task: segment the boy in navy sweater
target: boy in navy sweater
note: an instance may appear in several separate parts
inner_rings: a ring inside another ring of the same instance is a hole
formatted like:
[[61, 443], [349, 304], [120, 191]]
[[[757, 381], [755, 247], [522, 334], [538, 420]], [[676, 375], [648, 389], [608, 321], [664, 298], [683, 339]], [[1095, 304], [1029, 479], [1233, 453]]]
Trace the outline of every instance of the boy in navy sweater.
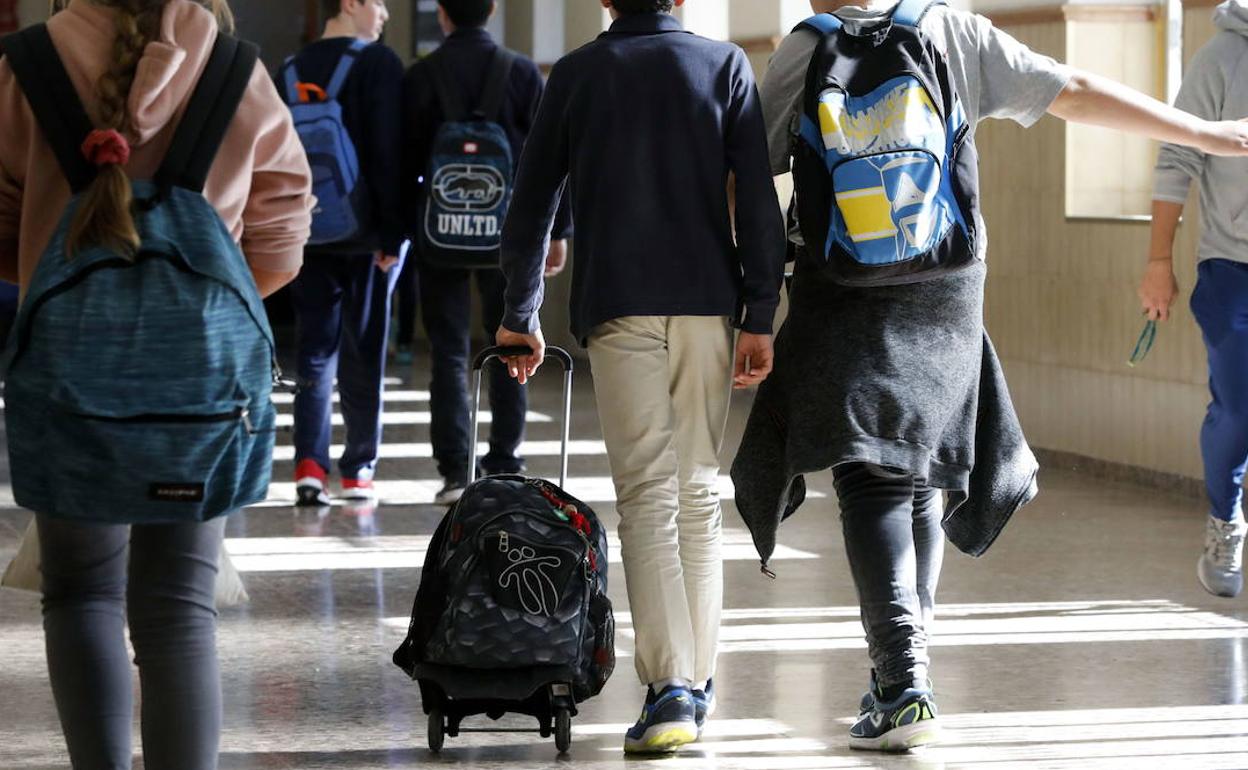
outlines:
[[[424, 241], [417, 235], [413, 239], [418, 263], [405, 267], [405, 282], [400, 288], [400, 354], [411, 343], [415, 308], [414, 295], [418, 284], [422, 315], [432, 349], [431, 430], [434, 457], [445, 482], [435, 501], [450, 505], [458, 500], [467, 482], [470, 429], [467, 380], [471, 312], [470, 285], [475, 275], [487, 336], [492, 336], [502, 320], [504, 279], [497, 267], [475, 270], [436, 264], [423, 250]], [[438, 130], [450, 117], [438, 97], [435, 68], [444, 73], [466, 110], [478, 106], [492, 82], [494, 61], [501, 49], [484, 27], [497, 8], [494, 0], [438, 0], [438, 17], [447, 39], [434, 54], [410, 67], [404, 82], [404, 122], [415, 134], [405, 149], [404, 190], [408, 197], [409, 222], [415, 234], [422, 231], [422, 213], [428, 186], [425, 181]], [[527, 401], [524, 388], [509, 378], [503, 366], [494, 363], [489, 370], [491, 421], [489, 453], [480, 461], [485, 474], [519, 473], [525, 466], [517, 451], [524, 435]], [[542, 76], [534, 61], [516, 54], [508, 72], [499, 113], [492, 117], [503, 129], [517, 161], [531, 129], [543, 91]], [[547, 278], [559, 273], [564, 263], [571, 220], [565, 206], [554, 226], [554, 239], [549, 248]]]
[[[600, 0], [616, 19], [607, 33], [556, 63], [524, 155], [503, 237], [503, 270], [507, 277], [507, 311], [496, 340], [503, 345], [528, 345], [533, 355], [508, 361], [513, 374], [523, 381], [541, 364], [544, 347], [538, 316], [542, 295], [543, 257], [560, 190], [567, 179], [576, 220], [572, 330], [589, 350], [600, 418], [616, 489], [625, 575], [636, 636], [636, 669], [648, 691], [642, 716], [625, 737], [625, 750], [634, 753], [663, 752], [696, 740], [712, 708], [722, 597], [721, 510], [717, 491], [719, 460], [731, 389], [759, 383], [770, 371], [772, 322], [779, 299], [785, 253], [783, 223], [768, 166], [764, 122], [750, 64], [741, 48], [691, 35], [669, 12], [682, 0]], [[735, 179], [736, 218], [732, 218], [730, 179]], [[740, 328], [734, 377], [734, 327]]]
[[[327, 21], [323, 38], [300, 51], [292, 60], [300, 87], [326, 89], [342, 57], [357, 57], [340, 94], [344, 125], [358, 153], [362, 185], [367, 187], [365, 220], [357, 237], [348, 242], [308, 247], [302, 272], [291, 285], [298, 327], [297, 374], [301, 388], [295, 400], [296, 488], [300, 505], [327, 505], [333, 386], [337, 374], [346, 431], [346, 447], [339, 462], [343, 493], [349, 498], [368, 500], [374, 498], [373, 479], [381, 438], [382, 391], [391, 294], [400, 271], [401, 247], [404, 239], [398, 165], [395, 161], [401, 153], [399, 109], [403, 66], [395, 52], [378, 42], [389, 15], [384, 0], [322, 0]], [[278, 77], [278, 87], [288, 104], [299, 95], [287, 93], [284, 77]], [[356, 40], [369, 43], [356, 53], [350, 49]]]

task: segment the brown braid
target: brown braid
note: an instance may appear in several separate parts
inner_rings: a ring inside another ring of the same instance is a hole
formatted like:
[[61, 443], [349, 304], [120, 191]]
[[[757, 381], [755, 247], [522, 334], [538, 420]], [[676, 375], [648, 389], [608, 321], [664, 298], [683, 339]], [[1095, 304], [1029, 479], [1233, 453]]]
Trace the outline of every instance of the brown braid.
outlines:
[[[119, 130], [132, 142], [137, 139], [128, 109], [130, 93], [139, 63], [148, 44], [157, 38], [164, 9], [170, 0], [94, 0], [97, 4], [116, 8], [116, 32], [110, 65], [98, 83], [100, 128]], [[131, 211], [133, 200], [130, 180], [120, 166], [109, 164], [102, 167], [80, 202], [67, 238], [67, 253], [71, 256], [83, 247], [101, 246], [121, 254], [132, 255], [138, 250], [140, 240]], [[207, 0], [206, 4], [218, 19], [219, 27], [228, 32], [233, 31], [233, 18], [226, 0]], [[69, 5], [69, 0], [52, 0], [53, 14]]]

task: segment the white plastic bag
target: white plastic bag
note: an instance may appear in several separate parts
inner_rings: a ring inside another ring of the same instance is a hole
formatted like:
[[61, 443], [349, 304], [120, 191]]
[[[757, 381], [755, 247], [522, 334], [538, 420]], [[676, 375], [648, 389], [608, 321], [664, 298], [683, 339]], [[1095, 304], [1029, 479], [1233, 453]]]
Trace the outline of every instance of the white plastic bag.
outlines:
[[223, 541], [220, 551], [218, 576], [215, 587], [215, 605], [220, 609], [246, 604], [250, 601], [249, 595], [238, 571], [230, 558]]
[[39, 555], [39, 542], [35, 520], [32, 518], [21, 540], [17, 554], [0, 578], [0, 587], [33, 592], [41, 592], [41, 581]]
[[[41, 584], [38, 530], [33, 517], [21, 540], [17, 554], [0, 579], [0, 587], [33, 592], [41, 592]], [[249, 596], [238, 572], [230, 559], [223, 543], [220, 550], [219, 571], [215, 589], [215, 603], [218, 608], [232, 607], [249, 602]]]

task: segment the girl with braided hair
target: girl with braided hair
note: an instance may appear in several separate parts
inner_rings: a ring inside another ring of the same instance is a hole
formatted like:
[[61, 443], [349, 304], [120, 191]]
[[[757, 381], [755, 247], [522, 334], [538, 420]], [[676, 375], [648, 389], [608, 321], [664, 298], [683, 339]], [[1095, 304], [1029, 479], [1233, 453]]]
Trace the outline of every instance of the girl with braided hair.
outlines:
[[[216, 768], [222, 711], [213, 598], [224, 519], [172, 524], [91, 524], [39, 514], [46, 642], [50, 679], [73, 768], [131, 768], [132, 674], [125, 638], [127, 618], [141, 684], [143, 756], [148, 770]], [[81, 150], [97, 173], [82, 197], [68, 234], [66, 258], [98, 245], [122, 254], [137, 252], [139, 238], [132, 213], [131, 179], [151, 179], [162, 162], [220, 30], [231, 28], [226, 0], [54, 0], [47, 31], [94, 128]], [[265, 70], [256, 65], [202, 190], [243, 252], [261, 295], [270, 295], [297, 275], [310, 226], [310, 172], [290, 117]], [[0, 58], [0, 278], [27, 287], [71, 197], [71, 188], [6, 58]]]

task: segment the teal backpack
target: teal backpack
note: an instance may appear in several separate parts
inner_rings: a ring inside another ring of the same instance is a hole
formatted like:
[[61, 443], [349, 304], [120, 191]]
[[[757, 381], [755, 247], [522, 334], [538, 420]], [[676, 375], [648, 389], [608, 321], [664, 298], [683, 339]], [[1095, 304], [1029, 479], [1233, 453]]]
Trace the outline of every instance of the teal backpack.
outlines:
[[76, 206], [97, 172], [80, 150], [93, 127], [43, 25], [9, 36], [0, 45], [74, 194], [26, 289], [5, 354], [5, 417], [13, 490], [18, 505], [41, 514], [86, 522], [148, 524], [207, 520], [264, 499], [269, 486], [275, 415], [270, 393], [278, 373], [272, 332], [254, 282], [238, 245], [202, 192], [210, 168], [256, 66], [256, 48], [221, 34], [182, 118], [165, 161], [153, 180], [133, 182], [136, 221], [142, 244], [133, 258], [97, 246], [66, 255], [66, 237]]

